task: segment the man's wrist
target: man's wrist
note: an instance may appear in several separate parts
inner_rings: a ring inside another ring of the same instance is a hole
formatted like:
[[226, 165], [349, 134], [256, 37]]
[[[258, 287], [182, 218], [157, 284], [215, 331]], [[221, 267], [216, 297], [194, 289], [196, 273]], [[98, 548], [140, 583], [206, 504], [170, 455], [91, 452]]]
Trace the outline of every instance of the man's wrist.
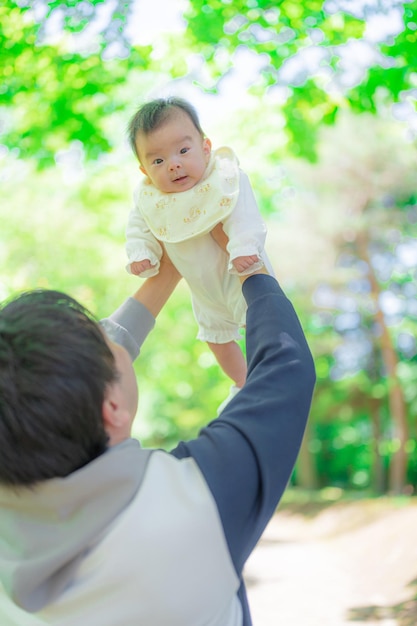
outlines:
[[249, 274], [243, 275], [239, 275], [239, 279], [242, 285], [249, 277], [260, 274], [267, 275], [271, 275], [268, 271], [265, 266], [264, 266]]

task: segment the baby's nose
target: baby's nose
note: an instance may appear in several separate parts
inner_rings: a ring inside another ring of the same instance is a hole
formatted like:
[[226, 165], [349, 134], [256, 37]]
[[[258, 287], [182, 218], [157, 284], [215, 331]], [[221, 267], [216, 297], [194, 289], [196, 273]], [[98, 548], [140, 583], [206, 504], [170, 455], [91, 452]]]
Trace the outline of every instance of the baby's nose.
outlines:
[[169, 166], [170, 170], [175, 170], [179, 168], [180, 166], [179, 160], [177, 159], [171, 159]]

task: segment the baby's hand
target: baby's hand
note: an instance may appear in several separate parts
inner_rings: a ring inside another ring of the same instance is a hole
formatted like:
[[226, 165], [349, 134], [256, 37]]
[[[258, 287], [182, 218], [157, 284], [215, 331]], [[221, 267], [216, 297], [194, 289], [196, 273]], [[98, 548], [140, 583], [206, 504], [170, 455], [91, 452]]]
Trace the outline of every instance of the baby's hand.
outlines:
[[137, 262], [131, 262], [130, 267], [131, 273], [135, 275], [139, 275], [143, 272], [151, 269], [156, 266], [151, 264], [149, 260], [147, 259]]
[[240, 273], [247, 270], [253, 265], [259, 261], [258, 255], [251, 255], [249, 256], [240, 256], [233, 259], [232, 263], [236, 271]]

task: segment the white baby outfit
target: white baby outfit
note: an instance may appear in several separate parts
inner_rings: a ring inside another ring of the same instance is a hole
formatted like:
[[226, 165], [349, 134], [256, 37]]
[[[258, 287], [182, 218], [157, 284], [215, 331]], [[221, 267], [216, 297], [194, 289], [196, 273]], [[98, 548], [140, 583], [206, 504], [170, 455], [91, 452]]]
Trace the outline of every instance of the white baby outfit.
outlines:
[[[215, 343], [222, 343], [241, 338], [238, 331], [245, 323], [246, 307], [237, 273], [231, 261], [238, 256], [257, 255], [262, 261], [250, 268], [251, 272], [265, 264], [272, 274], [272, 269], [264, 251], [266, 228], [259, 211], [248, 177], [239, 167], [237, 158], [230, 148], [222, 147], [212, 153], [204, 176], [195, 186], [185, 192], [167, 193], [159, 191], [146, 176], [134, 192], [134, 207], [130, 213], [126, 233], [127, 238], [126, 249], [129, 261], [127, 271], [132, 262], [148, 259], [155, 267], [142, 273], [141, 277], [149, 277], [158, 273], [163, 243], [171, 260], [190, 287], [194, 314], [199, 326], [198, 339]], [[220, 221], [229, 239], [226, 254], [209, 233]]]

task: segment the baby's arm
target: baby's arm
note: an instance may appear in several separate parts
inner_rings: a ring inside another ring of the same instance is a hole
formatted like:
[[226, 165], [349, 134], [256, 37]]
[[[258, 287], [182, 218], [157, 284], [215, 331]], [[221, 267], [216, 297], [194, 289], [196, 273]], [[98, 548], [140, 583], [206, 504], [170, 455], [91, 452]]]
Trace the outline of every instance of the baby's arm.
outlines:
[[[238, 274], [245, 272], [253, 266], [259, 264], [260, 260], [259, 256], [255, 254], [251, 255], [243, 255], [235, 257], [231, 262], [234, 268]], [[214, 239], [219, 246], [226, 252], [229, 241], [229, 237], [225, 232], [223, 228], [223, 224], [219, 223], [212, 229], [211, 234]]]
[[265, 261], [264, 247], [266, 234], [265, 224], [260, 214], [254, 194], [247, 175], [240, 171], [240, 187], [238, 200], [231, 214], [223, 222], [223, 229], [229, 239], [227, 250], [230, 256], [229, 271], [236, 274], [251, 272], [262, 267]]
[[154, 236], [143, 218], [137, 205], [137, 199], [135, 196], [135, 205], [129, 214], [126, 232], [126, 251], [128, 259], [128, 263], [126, 267], [127, 271], [135, 275], [144, 278], [150, 277], [156, 275], [159, 270], [160, 261], [162, 254], [162, 248], [159, 242]]

